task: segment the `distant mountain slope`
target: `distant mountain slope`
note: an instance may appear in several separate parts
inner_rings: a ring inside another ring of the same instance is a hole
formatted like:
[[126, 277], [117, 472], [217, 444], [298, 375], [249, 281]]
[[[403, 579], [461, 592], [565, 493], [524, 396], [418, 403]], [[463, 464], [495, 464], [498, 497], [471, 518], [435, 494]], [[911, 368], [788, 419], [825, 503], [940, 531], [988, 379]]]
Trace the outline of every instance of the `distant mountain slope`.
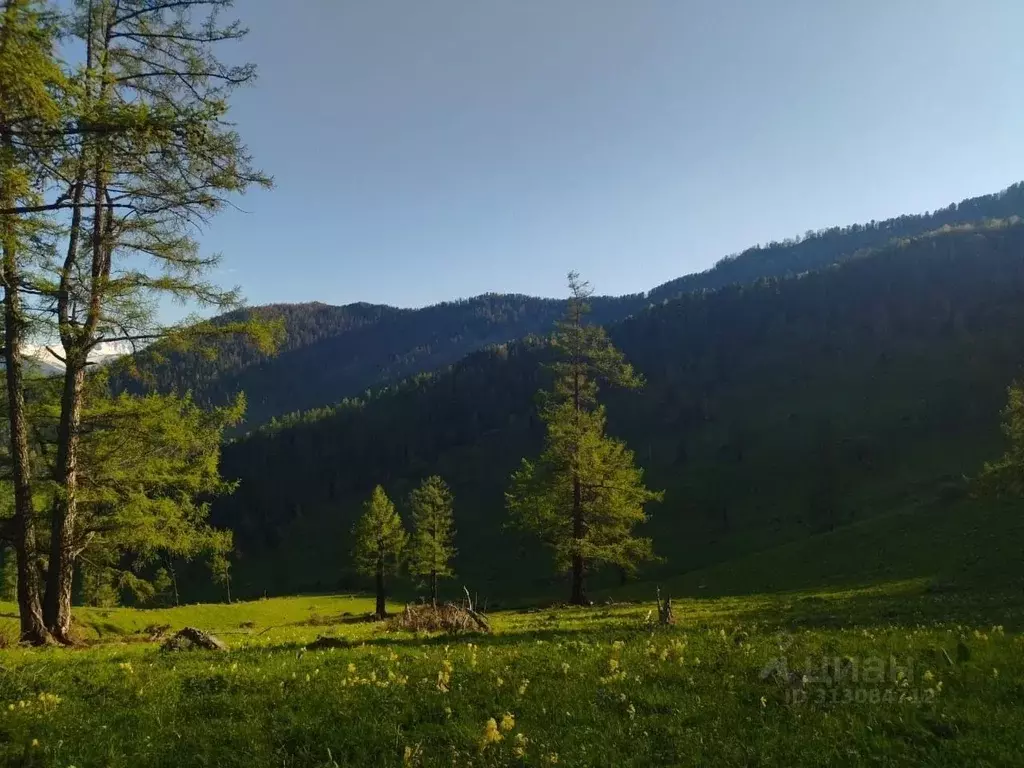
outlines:
[[721, 260], [709, 270], [684, 276], [657, 287], [648, 294], [651, 301], [660, 301], [698, 290], [712, 290], [735, 284], [744, 284], [768, 277], [784, 277], [822, 268], [850, 257], [863, 250], [881, 247], [895, 240], [915, 237], [947, 227], [957, 226], [989, 219], [1005, 219], [1015, 216], [1024, 216], [1024, 183], [1017, 183], [997, 193], [967, 199], [929, 213], [914, 215], [905, 215], [885, 220], [808, 232], [802, 237], [756, 246]]
[[[1017, 503], [965, 499], [916, 503], [822, 533], [813, 534], [782, 545], [737, 558], [665, 581], [662, 586], [674, 595], [702, 595], [745, 594], [812, 589], [862, 587], [915, 581], [925, 588], [947, 591], [975, 589], [997, 593], [1019, 592], [1024, 582], [1020, 567], [1020, 554], [1024, 547], [1024, 522]], [[637, 585], [616, 595], [649, 600], [650, 588]]]
[[[651, 531], [666, 562], [652, 573], [675, 574], [790, 541], [918, 500], [954, 498], [963, 493], [962, 479], [1000, 448], [999, 415], [1007, 383], [1020, 372], [1024, 353], [1024, 225], [1011, 222], [940, 232], [869, 252], [838, 266], [797, 277], [682, 296], [611, 326], [611, 336], [649, 382], [640, 394], [608, 393], [610, 429], [630, 442], [654, 487], [668, 490], [664, 503], [652, 509]], [[414, 378], [363, 401], [293, 417], [225, 447], [224, 471], [242, 482], [237, 495], [214, 503], [215, 518], [237, 531], [239, 588], [287, 591], [357, 585], [347, 565], [348, 532], [366, 494], [379, 482], [399, 501], [420, 478], [436, 471], [447, 478], [455, 491], [461, 583], [478, 584], [482, 593], [536, 593], [555, 589], [544, 555], [532, 542], [504, 530], [503, 490], [519, 458], [537, 451], [541, 434], [533, 395], [546, 376], [539, 365], [550, 352], [542, 341], [529, 341], [478, 352], [436, 375]]]
[[[268, 358], [238, 340], [225, 340], [218, 355], [174, 354], [159, 363], [150, 351], [142, 353], [136, 362], [158, 389], [192, 390], [200, 401], [222, 404], [240, 390], [246, 391], [249, 404], [245, 430], [294, 411], [324, 407], [414, 374], [438, 370], [481, 348], [534, 334], [546, 334], [561, 311], [562, 301], [517, 295], [490, 294], [419, 309], [405, 309], [361, 303], [337, 307], [319, 303], [262, 306], [245, 311], [284, 320], [286, 338], [278, 356]], [[688, 293], [798, 274], [840, 262], [861, 252], [943, 227], [1024, 214], [1024, 184], [1017, 184], [1000, 193], [970, 199], [929, 214], [900, 216], [886, 221], [828, 229], [796, 240], [756, 247], [722, 260], [705, 272], [682, 277], [653, 289], [647, 296], [601, 297], [593, 301], [595, 322], [614, 323], [647, 307]], [[124, 375], [113, 378], [116, 387], [141, 390], [142, 383]]]
[[[267, 357], [239, 338], [223, 341], [215, 358], [200, 354], [171, 353], [166, 360], [157, 361], [151, 352], [143, 352], [135, 361], [159, 390], [192, 390], [200, 402], [223, 403], [242, 390], [248, 398], [247, 423], [250, 427], [287, 413], [327, 405], [414, 374], [441, 368], [482, 347], [548, 331], [562, 312], [562, 301], [507, 294], [488, 294], [460, 301], [443, 303], [418, 310], [367, 304], [332, 306], [319, 303], [265, 306], [223, 316], [227, 322], [248, 313], [284, 320], [285, 337], [277, 356]], [[616, 321], [647, 305], [642, 295], [617, 298], [594, 298], [595, 319], [600, 322]], [[118, 388], [143, 389], [141, 382], [122, 374], [114, 383]]]

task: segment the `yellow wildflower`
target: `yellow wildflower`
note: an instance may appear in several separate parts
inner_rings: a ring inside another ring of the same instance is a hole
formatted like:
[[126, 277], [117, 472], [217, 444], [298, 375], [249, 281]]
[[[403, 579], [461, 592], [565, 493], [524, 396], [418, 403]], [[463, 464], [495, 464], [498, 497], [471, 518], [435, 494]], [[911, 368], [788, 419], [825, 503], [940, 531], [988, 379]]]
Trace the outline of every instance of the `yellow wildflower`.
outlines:
[[493, 717], [488, 719], [485, 725], [485, 730], [481, 742], [481, 749], [484, 749], [491, 744], [501, 741], [503, 737], [498, 727], [497, 721]]
[[524, 734], [520, 732], [515, 735], [515, 743], [514, 752], [517, 757], [521, 758], [525, 757], [528, 740]]
[[507, 732], [511, 730], [515, 727], [515, 720], [513, 714], [506, 712], [501, 719], [500, 728], [502, 732]]

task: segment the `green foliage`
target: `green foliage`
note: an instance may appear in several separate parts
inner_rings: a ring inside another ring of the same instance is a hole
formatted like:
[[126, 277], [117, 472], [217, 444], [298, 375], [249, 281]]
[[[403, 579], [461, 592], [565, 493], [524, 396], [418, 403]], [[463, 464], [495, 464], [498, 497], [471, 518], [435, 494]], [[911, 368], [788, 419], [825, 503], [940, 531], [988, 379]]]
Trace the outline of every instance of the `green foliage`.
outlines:
[[[275, 332], [254, 322], [211, 324], [190, 317], [169, 328], [158, 315], [161, 296], [195, 308], [233, 309], [241, 305], [239, 293], [209, 281], [220, 257], [202, 255], [197, 238], [201, 228], [235, 196], [254, 186], [270, 187], [270, 178], [258, 171], [227, 115], [231, 91], [254, 78], [253, 66], [227, 64], [216, 54], [219, 44], [244, 37], [242, 25], [221, 20], [230, 0], [181, 0], [171, 3], [130, 0], [54, 4], [15, 0], [3, 4], [0, 32], [0, 204], [3, 210], [5, 326], [12, 452], [17, 461], [18, 524], [25, 633], [37, 640], [34, 577], [35, 543], [21, 404], [23, 386], [17, 361], [26, 330], [59, 347], [66, 370], [53, 411], [31, 427], [48, 446], [42, 450], [50, 471], [44, 494], [49, 496], [50, 529], [42, 619], [53, 638], [70, 643], [70, 598], [76, 561], [88, 559], [96, 594], [106, 600], [110, 585], [141, 600], [152, 598], [152, 586], [143, 574], [158, 557], [191, 557], [209, 545], [206, 498], [225, 489], [215, 471], [223, 425], [237, 423], [242, 404], [225, 403], [210, 424], [201, 424], [191, 400], [127, 398], [107, 401], [86, 391], [90, 354], [102, 343], [136, 343], [162, 339], [170, 346], [201, 342], [216, 333], [247, 333], [263, 353], [273, 345]], [[78, 476], [86, 465], [94, 474]]]
[[[534, 334], [547, 335], [564, 310], [563, 302], [517, 295], [489, 294], [421, 309], [405, 309], [361, 303], [338, 307], [321, 304], [277, 304], [224, 315], [221, 322], [229, 323], [244, 318], [280, 319], [285, 327], [278, 357], [270, 358], [238, 336], [211, 340], [203, 352], [181, 352], [158, 345], [139, 353], [133, 360], [139, 379], [124, 374], [114, 377], [115, 385], [133, 391], [192, 391], [200, 403], [225, 404], [240, 390], [251, 396], [247, 425], [253, 428], [294, 412], [326, 408], [345, 398], [363, 398], [368, 389], [397, 386], [404, 378], [440, 370], [485, 347]], [[647, 295], [591, 298], [594, 323], [607, 326], [620, 323], [630, 315], [642, 316], [647, 308], [693, 293], [728, 290], [769, 278], [786, 278], [831, 266], [905, 239], [917, 237], [941, 228], [1024, 215], [1024, 184], [1016, 184], [1000, 193], [969, 199], [934, 212], [823, 230], [800, 238], [759, 246], [720, 261], [714, 268], [654, 287]], [[215, 359], [207, 353], [215, 347]]]
[[[110, 396], [104, 376], [99, 372], [88, 381], [80, 446], [79, 522], [73, 546], [76, 557], [84, 566], [82, 596], [89, 605], [115, 604], [123, 594], [144, 602], [159, 592], [148, 582], [158, 574], [161, 563], [227, 556], [232, 548], [232, 532], [215, 529], [209, 524], [210, 499], [233, 492], [236, 484], [222, 479], [219, 466], [224, 431], [240, 419], [246, 403], [242, 395], [229, 407], [203, 410], [187, 395]], [[56, 424], [59, 417], [59, 379], [35, 380], [29, 390], [36, 452], [39, 459], [36, 506], [47, 511], [62, 492], [61, 486], [49, 480], [49, 468], [57, 452]]]
[[[733, 768], [758, 764], [803, 767], [1016, 765], [1023, 732], [1020, 683], [1024, 671], [1019, 632], [1024, 616], [1020, 592], [937, 595], [897, 587], [675, 600], [676, 627], [652, 628], [647, 617], [655, 609], [649, 593], [640, 604], [491, 613], [495, 635], [453, 639], [400, 635], [375, 622], [331, 622], [343, 613], [364, 613], [373, 606], [367, 600], [321, 596], [154, 610], [79, 610], [78, 618], [94, 644], [71, 653], [1, 649], [0, 705], [4, 709], [0, 764], [61, 768], [71, 765], [146, 768], [198, 764], [237, 768], [282, 764], [329, 768], [336, 766], [548, 766], [576, 768], [603, 766], [713, 765]], [[227, 653], [166, 653], [147, 640], [155, 626], [208, 628], [232, 646]], [[348, 646], [315, 650], [312, 641], [326, 633]], [[828, 674], [829, 663], [842, 664], [845, 674]]]
[[809, 231], [803, 235], [752, 247], [722, 259], [711, 269], [675, 279], [652, 290], [648, 297], [655, 302], [671, 300], [685, 294], [726, 288], [732, 285], [749, 284], [767, 278], [786, 278], [817, 270], [855, 258], [868, 252], [936, 232], [992, 220], [1003, 220], [1024, 215], [1024, 181], [997, 193], [966, 199], [925, 214], [905, 214], [889, 219]]
[[[998, 413], [1024, 348], [1024, 269], [1015, 254], [1024, 249], [1024, 226], [998, 225], [938, 233], [853, 259], [835, 268], [794, 278], [691, 295], [650, 309], [607, 328], [608, 337], [646, 379], [643, 391], [602, 392], [609, 432], [629, 443], [652, 488], [665, 489], [665, 503], [644, 527], [665, 563], [643, 569], [643, 576], [668, 578], [682, 567], [697, 568], [801, 538], [829, 526], [809, 513], [821, 465], [819, 424], [830, 423], [840, 524], [855, 523], [882, 511], [934, 496], [941, 485], [975, 473], [999, 448]], [[552, 593], [561, 585], [550, 578], [549, 560], [532, 539], [502, 529], [504, 492], [522, 457], [540, 455], [546, 429], [537, 412], [536, 390], [551, 388], [552, 345], [534, 338], [476, 352], [445, 371], [415, 378], [363, 399], [280, 422], [224, 446], [224, 476], [242, 481], [236, 493], [213, 503], [216, 524], [232, 528], [246, 557], [235, 565], [239, 593], [354, 588], [360, 582], [335, 567], [336, 542], [348, 534], [374, 478], [388, 478], [389, 486], [405, 494], [427, 474], [441, 473], [459, 500], [459, 552], [453, 564], [462, 580], [492, 597]], [[274, 481], [277, 472], [292, 479], [287, 485]]]
[[589, 291], [574, 272], [569, 274], [570, 296], [566, 318], [558, 324], [552, 343], [558, 358], [552, 365], [554, 385], [546, 397], [542, 415], [547, 427], [544, 449], [536, 465], [526, 460], [514, 475], [505, 500], [515, 523], [539, 536], [554, 551], [557, 568], [573, 572], [573, 600], [583, 601], [583, 577], [593, 566], [612, 565], [632, 572], [639, 563], [653, 559], [652, 540], [633, 536], [634, 527], [646, 521], [645, 504], [662, 499], [662, 494], [649, 491], [643, 484], [643, 472], [635, 466], [633, 455], [622, 442], [605, 435], [605, 411], [597, 402], [599, 381], [625, 388], [639, 389], [641, 381], [601, 327], [584, 323]]
[[410, 493], [409, 500], [413, 529], [408, 557], [408, 569], [410, 574], [428, 580], [433, 600], [437, 598], [437, 580], [455, 575], [450, 563], [455, 554], [454, 537], [453, 496], [448, 486], [441, 477], [434, 475], [427, 478]]
[[[340, 399], [363, 398], [368, 390], [397, 385], [403, 378], [443, 368], [482, 348], [534, 333], [548, 333], [564, 308], [560, 301], [516, 295], [491, 294], [414, 310], [361, 303], [337, 307], [318, 303], [268, 305], [225, 314], [210, 323], [214, 328], [252, 321], [280, 324], [278, 355], [265, 354], [243, 335], [209, 335], [198, 348], [160, 342], [118, 363], [111, 381], [117, 391], [192, 391], [199, 403], [219, 405], [229, 402], [239, 390], [251, 398], [246, 427], [258, 427], [290, 413], [335, 405]], [[616, 321], [648, 305], [643, 295], [594, 298], [595, 316], [602, 322]]]
[[230, 532], [215, 531], [208, 525], [208, 499], [233, 491], [233, 484], [223, 481], [218, 470], [223, 431], [238, 421], [245, 408], [241, 395], [232, 406], [205, 412], [187, 397], [154, 395], [135, 397], [125, 395], [93, 401], [84, 418], [83, 463], [89, 468], [81, 502], [85, 513], [81, 524], [82, 548], [86, 553], [104, 549], [118, 569], [136, 574], [148, 571], [164, 556], [188, 561], [204, 554], [219, 557], [231, 550]]
[[17, 572], [16, 555], [13, 547], [5, 546], [0, 551], [0, 600], [11, 602], [17, 601]]
[[230, 555], [233, 544], [233, 537], [230, 531], [218, 531], [208, 531], [204, 542], [210, 554], [208, 563], [211, 575], [214, 583], [223, 586], [226, 591], [227, 602], [231, 603], [231, 564]]
[[990, 494], [1018, 498], [1024, 495], [1024, 386], [1019, 382], [1014, 382], [1007, 390], [1007, 403], [1002, 414], [1004, 419], [1002, 429], [1008, 446], [1003, 456], [996, 460], [985, 464], [978, 478], [978, 485], [981, 490]]
[[[635, 466], [633, 454], [622, 441], [605, 435], [605, 413], [602, 407], [577, 416], [568, 403], [548, 413], [548, 435], [543, 453], [535, 463], [525, 459], [513, 478], [505, 500], [515, 523], [536, 535], [554, 551], [557, 568], [567, 571], [574, 557], [580, 557], [588, 565], [612, 565], [633, 572], [640, 563], [654, 559], [651, 539], [632, 535], [633, 529], [647, 520], [645, 504], [663, 499], [663, 493], [648, 491], [643, 482], [643, 470]], [[574, 529], [574, 489], [578, 484], [583, 536]]]
[[120, 604], [120, 596], [115, 584], [116, 573], [108, 566], [101, 565], [97, 567], [86, 561], [81, 569], [81, 594], [82, 602], [88, 606], [106, 608], [114, 607]]
[[354, 528], [355, 546], [353, 554], [357, 570], [366, 575], [397, 572], [408, 538], [394, 505], [381, 486], [376, 486], [371, 496], [364, 505], [364, 513]]
[[[7, 0], [0, 11], [0, 126], [4, 128], [0, 150], [0, 188], [3, 194], [2, 204], [5, 209], [14, 204], [33, 205], [39, 203], [39, 180], [46, 163], [51, 159], [55, 143], [52, 138], [44, 138], [58, 122], [60, 115], [60, 101], [57, 95], [65, 82], [65, 77], [54, 54], [54, 47], [59, 31], [47, 3], [40, 0]], [[4, 213], [4, 225], [16, 223], [15, 216]]]

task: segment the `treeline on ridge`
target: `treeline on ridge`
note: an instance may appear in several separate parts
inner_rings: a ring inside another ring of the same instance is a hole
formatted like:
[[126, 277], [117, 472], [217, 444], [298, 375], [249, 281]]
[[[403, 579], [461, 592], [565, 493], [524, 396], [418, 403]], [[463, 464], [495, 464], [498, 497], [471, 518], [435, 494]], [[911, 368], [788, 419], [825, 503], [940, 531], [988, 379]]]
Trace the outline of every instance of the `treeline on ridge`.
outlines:
[[[962, 478], [999, 450], [999, 417], [1007, 384], [1017, 375], [1024, 325], [1024, 225], [1009, 221], [943, 231], [866, 253], [832, 269], [683, 296], [609, 326], [610, 338], [648, 382], [642, 393], [608, 392], [609, 431], [632, 446], [651, 486], [667, 491], [644, 532], [652, 536], [666, 572], [677, 573], [873, 514], [875, 509], [962, 493]], [[403, 498], [422, 477], [437, 473], [446, 479], [455, 494], [459, 549], [455, 569], [467, 582], [493, 594], [558, 590], [544, 552], [506, 528], [502, 497], [520, 457], [538, 454], [542, 432], [533, 394], [547, 383], [541, 364], [551, 353], [543, 339], [533, 338], [483, 350], [436, 374], [417, 376], [373, 396], [277, 423], [224, 447], [224, 475], [242, 481], [235, 495], [214, 502], [213, 519], [236, 532], [238, 589], [251, 592], [351, 588], [361, 584], [345, 561], [352, 521], [372, 488], [380, 482], [393, 498]]]
[[[364, 303], [335, 306], [320, 303], [268, 305], [225, 315], [214, 322], [228, 323], [249, 317], [281, 321], [284, 335], [276, 355], [265, 354], [238, 336], [218, 339], [214, 353], [171, 351], [159, 344], [134, 356], [141, 376], [129, 376], [124, 365], [115, 367], [114, 389], [133, 391], [191, 391], [198, 403], [227, 405], [238, 391], [245, 391], [249, 402], [244, 429], [251, 429], [285, 414], [328, 406], [419, 373], [441, 369], [488, 345], [549, 333], [563, 309], [563, 301], [510, 294], [489, 294], [418, 309], [404, 309]], [[707, 271], [674, 279], [644, 294], [592, 298], [594, 322], [613, 324], [648, 307], [689, 293], [751, 283], [767, 277], [786, 277], [826, 267], [866, 251], [945, 227], [1024, 214], [1024, 184], [1016, 184], [998, 193], [972, 198], [929, 213], [809, 232], [802, 237], [754, 247], [722, 260]]]

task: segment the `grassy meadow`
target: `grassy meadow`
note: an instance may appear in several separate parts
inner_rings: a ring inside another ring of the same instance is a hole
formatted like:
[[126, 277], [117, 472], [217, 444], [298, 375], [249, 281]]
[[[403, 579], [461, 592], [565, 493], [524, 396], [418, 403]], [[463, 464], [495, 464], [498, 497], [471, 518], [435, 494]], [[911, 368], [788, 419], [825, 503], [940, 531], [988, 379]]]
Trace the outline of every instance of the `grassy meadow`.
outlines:
[[[490, 613], [493, 635], [444, 636], [412, 633], [364, 618], [374, 609], [371, 597], [317, 595], [161, 609], [75, 609], [78, 648], [17, 648], [15, 606], [0, 604], [0, 740], [0, 765], [108, 768], [272, 766], [326, 768], [338, 766], [752, 766], [1016, 766], [1024, 763], [1024, 597], [1019, 575], [1024, 529], [1014, 505], [963, 504], [901, 510], [662, 583], [676, 598], [674, 627], [657, 626], [653, 584], [639, 583], [596, 596], [590, 609], [546, 605]], [[164, 652], [157, 638], [188, 624], [213, 632], [231, 647], [228, 652]], [[308, 647], [320, 636], [339, 638], [341, 647], [318, 650]]]
[[[1024, 648], [1020, 633], [1024, 604], [1019, 596], [948, 593], [911, 580], [863, 589], [677, 600], [675, 627], [653, 625], [653, 603], [599, 605], [585, 610], [559, 607], [492, 614], [495, 634], [440, 638], [399, 631], [360, 618], [373, 607], [367, 598], [315, 596], [160, 610], [79, 610], [80, 628], [92, 639], [80, 650], [5, 649], [0, 657], [0, 764], [17, 766], [143, 766], [552, 765], [580, 766], [665, 765], [1019, 765], [1024, 736]], [[148, 640], [155, 626], [189, 624], [211, 629], [232, 647], [229, 652], [165, 652]], [[322, 634], [347, 639], [346, 647], [310, 651], [306, 645]]]

